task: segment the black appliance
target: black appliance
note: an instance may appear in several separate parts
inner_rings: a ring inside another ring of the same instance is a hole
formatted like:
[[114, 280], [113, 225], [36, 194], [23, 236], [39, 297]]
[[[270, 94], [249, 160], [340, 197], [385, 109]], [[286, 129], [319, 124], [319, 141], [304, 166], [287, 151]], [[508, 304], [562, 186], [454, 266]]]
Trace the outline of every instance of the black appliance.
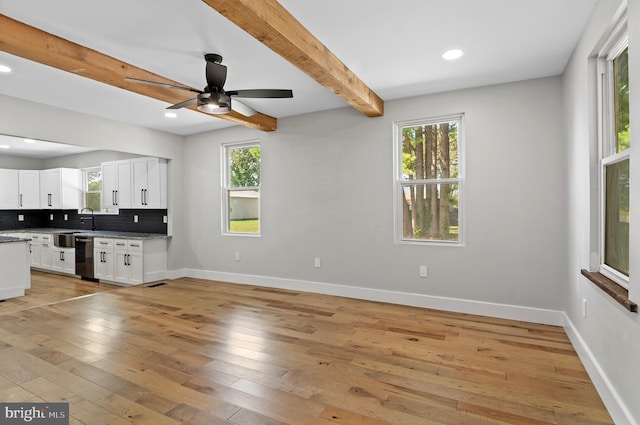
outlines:
[[75, 254], [76, 274], [80, 275], [82, 279], [86, 280], [97, 281], [94, 276], [94, 241], [92, 236], [75, 236]]

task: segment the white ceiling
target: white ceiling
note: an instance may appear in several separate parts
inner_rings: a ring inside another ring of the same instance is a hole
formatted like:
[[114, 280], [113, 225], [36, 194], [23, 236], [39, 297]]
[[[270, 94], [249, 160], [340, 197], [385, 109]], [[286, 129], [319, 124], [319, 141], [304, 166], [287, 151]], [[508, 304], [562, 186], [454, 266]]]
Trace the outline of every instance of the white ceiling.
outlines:
[[[457, 89], [556, 75], [562, 72], [597, 0], [370, 0], [279, 0], [289, 11], [381, 97], [386, 100]], [[247, 34], [199, 0], [56, 0], [1, 0], [0, 13], [168, 78], [199, 89], [205, 85], [203, 52], [220, 53], [229, 69], [225, 90], [260, 88], [285, 88], [294, 90], [294, 99], [242, 99], [245, 103], [264, 113], [278, 118], [346, 106], [345, 102]], [[186, 135], [231, 126], [230, 122], [185, 109], [179, 110], [176, 119], [164, 118], [163, 113], [168, 104], [0, 52], [0, 63], [13, 68], [10, 74], [0, 74], [0, 93], [33, 101], [182, 135]], [[440, 54], [451, 48], [462, 48], [466, 55], [454, 62], [443, 61]]]

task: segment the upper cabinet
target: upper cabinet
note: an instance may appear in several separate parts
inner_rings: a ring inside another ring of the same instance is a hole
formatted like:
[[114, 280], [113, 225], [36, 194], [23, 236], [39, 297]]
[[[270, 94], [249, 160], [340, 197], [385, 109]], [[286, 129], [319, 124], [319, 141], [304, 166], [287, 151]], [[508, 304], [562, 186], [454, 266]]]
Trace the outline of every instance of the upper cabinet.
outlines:
[[40, 209], [40, 198], [39, 194], [40, 188], [40, 174], [39, 170], [18, 170], [0, 169], [0, 209]]
[[19, 170], [19, 209], [40, 209], [40, 170]]
[[0, 209], [19, 209], [19, 175], [18, 170], [0, 169]]
[[81, 208], [81, 171], [76, 169], [59, 168], [40, 171], [40, 209], [77, 209]]
[[138, 158], [131, 160], [132, 187], [133, 195], [133, 208], [146, 208], [163, 209], [167, 208], [167, 160], [156, 158]]
[[117, 208], [131, 208], [132, 201], [131, 160], [115, 161], [102, 163], [102, 206], [104, 209]]

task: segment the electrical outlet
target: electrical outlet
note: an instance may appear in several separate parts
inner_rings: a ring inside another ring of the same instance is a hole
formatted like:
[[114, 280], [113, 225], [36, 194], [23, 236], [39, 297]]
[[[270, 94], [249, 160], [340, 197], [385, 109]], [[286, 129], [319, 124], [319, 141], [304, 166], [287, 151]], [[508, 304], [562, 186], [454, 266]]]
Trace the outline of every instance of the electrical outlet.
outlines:
[[320, 258], [318, 257], [317, 256], [314, 260], [314, 266], [315, 268], [319, 268], [321, 267]]
[[133, 217], [133, 221], [134, 223], [138, 223], [138, 215], [134, 215]]
[[168, 223], [168, 216], [164, 215], [163, 218], [163, 223], [166, 224]]
[[240, 261], [241, 257], [240, 258], [240, 254], [239, 252], [235, 252], [235, 261]]
[[20, 222], [24, 221], [24, 216], [23, 214], [19, 214], [18, 217], [18, 221]]
[[584, 297], [582, 300], [582, 314], [585, 319], [587, 316], [587, 301]]
[[53, 221], [54, 219], [54, 215], [52, 214], [51, 213], [49, 217], [50, 221]]
[[68, 219], [68, 214], [64, 214], [64, 220], [67, 221]]
[[426, 278], [428, 275], [428, 269], [426, 265], [421, 265], [419, 268], [419, 277], [424, 278]]

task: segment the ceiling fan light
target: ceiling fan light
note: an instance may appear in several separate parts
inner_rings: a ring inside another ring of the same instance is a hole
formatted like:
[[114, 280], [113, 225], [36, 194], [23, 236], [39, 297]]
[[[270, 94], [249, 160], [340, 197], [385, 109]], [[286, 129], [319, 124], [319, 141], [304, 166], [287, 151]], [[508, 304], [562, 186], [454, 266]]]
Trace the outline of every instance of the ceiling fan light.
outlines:
[[221, 104], [206, 103], [204, 104], [197, 105], [197, 109], [203, 112], [210, 114], [223, 114], [227, 113], [231, 110], [229, 105]]
[[222, 100], [221, 99], [230, 100], [222, 94], [218, 93], [202, 93], [198, 95], [197, 102], [197, 109], [203, 112], [210, 114], [224, 114], [230, 112], [231, 108], [230, 106], [230, 102]]

